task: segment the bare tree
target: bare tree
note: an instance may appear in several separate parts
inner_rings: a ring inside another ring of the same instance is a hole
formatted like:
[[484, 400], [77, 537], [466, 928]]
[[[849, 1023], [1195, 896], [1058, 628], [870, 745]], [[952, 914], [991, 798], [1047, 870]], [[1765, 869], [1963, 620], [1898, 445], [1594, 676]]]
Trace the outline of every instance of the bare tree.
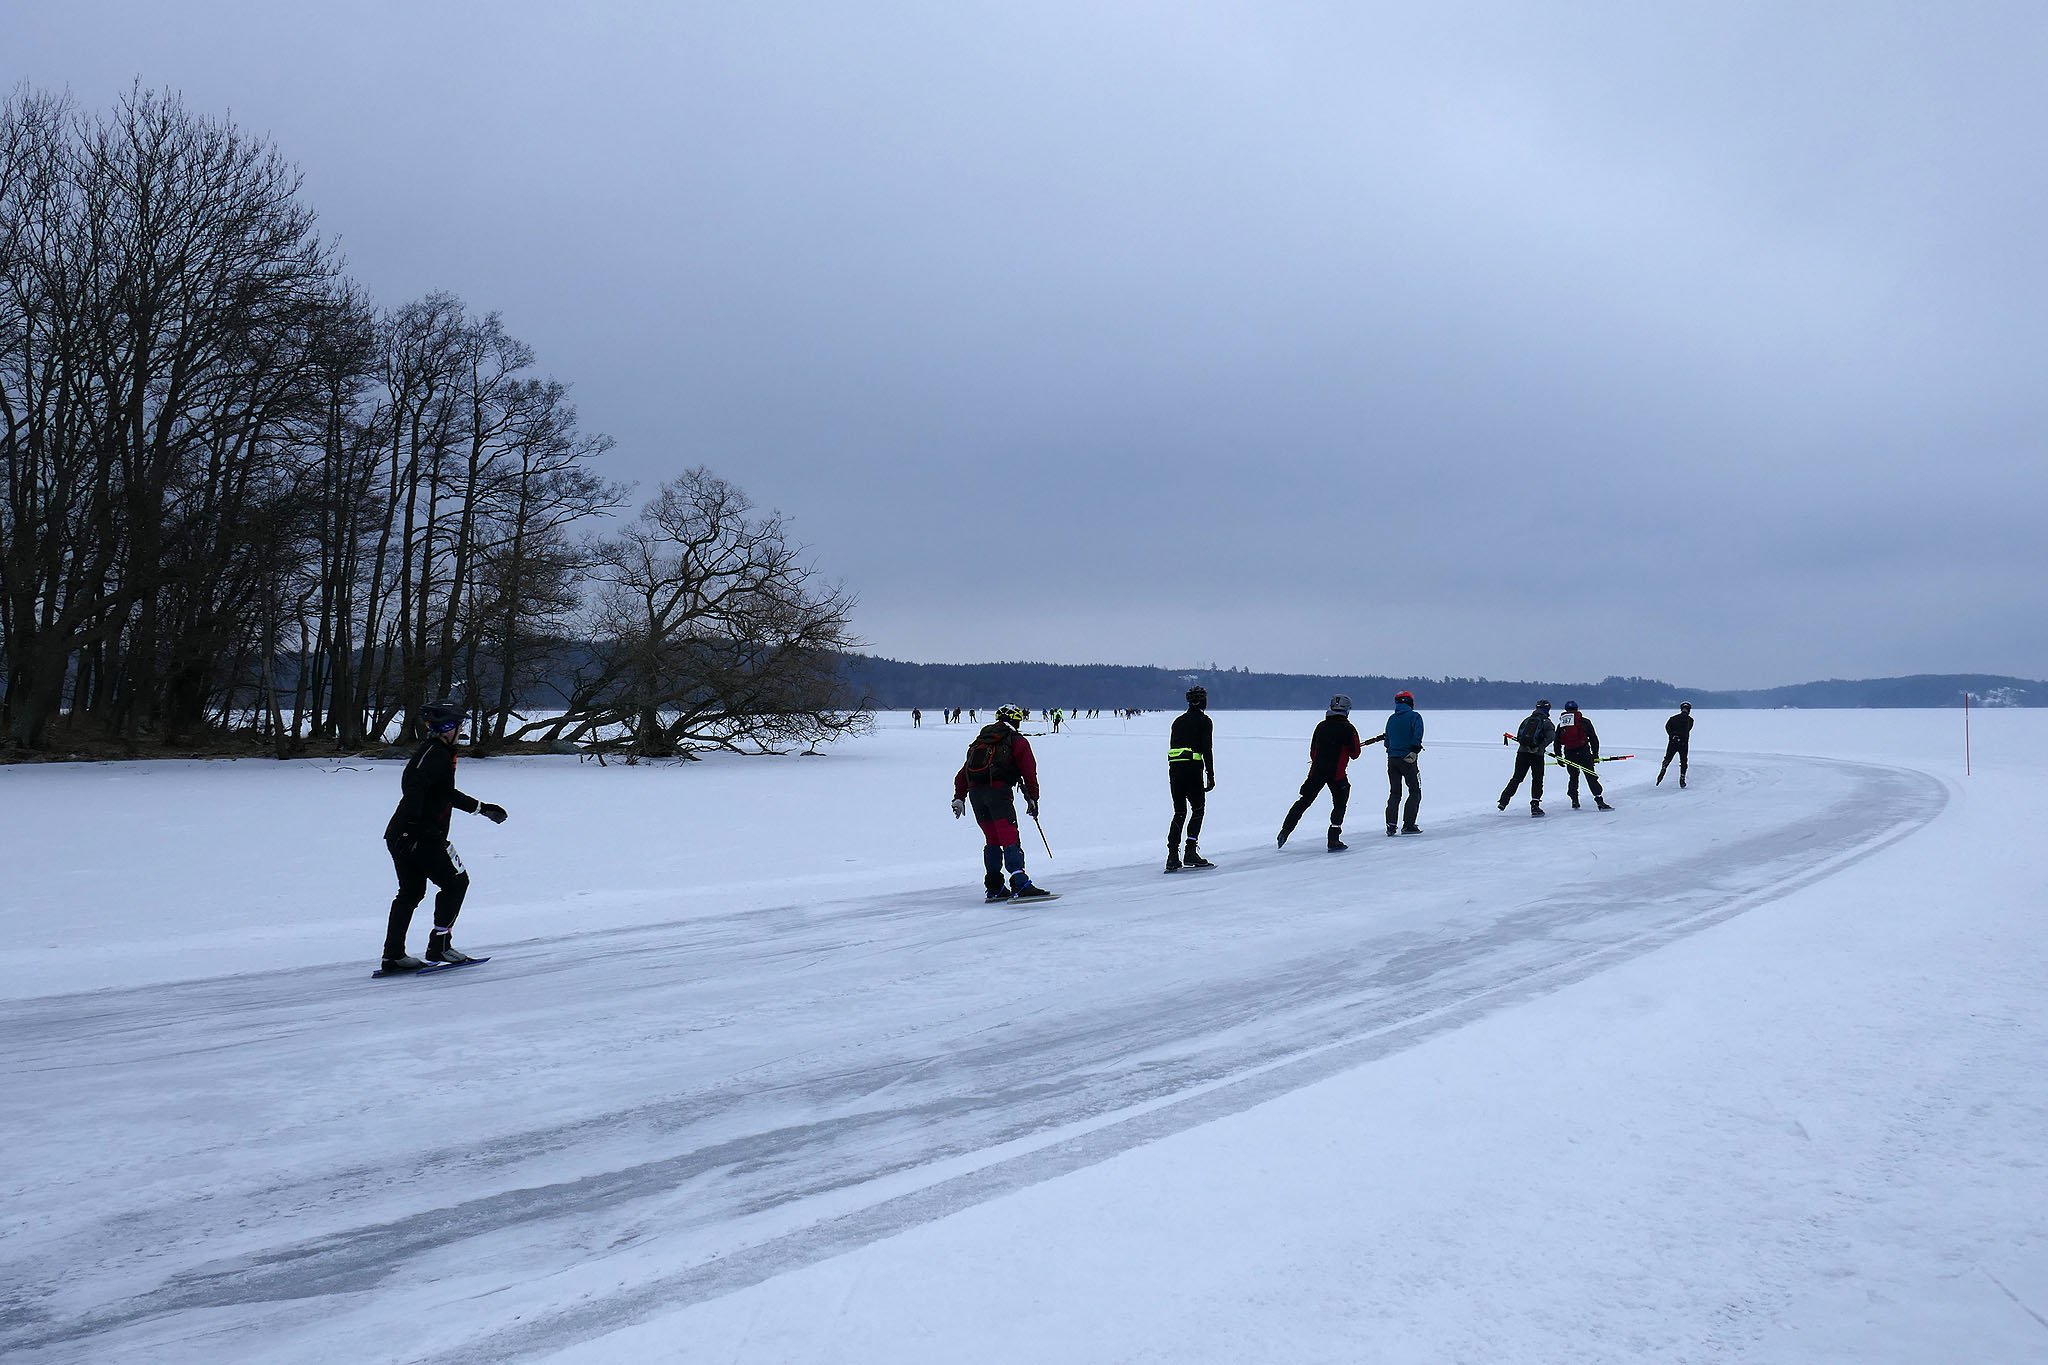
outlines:
[[700, 466], [664, 486], [633, 525], [598, 547], [592, 577], [601, 586], [589, 662], [560, 716], [520, 730], [640, 757], [679, 756], [710, 747], [741, 752], [779, 752], [864, 729], [870, 720], [838, 675], [838, 655], [856, 645], [850, 630], [851, 596], [841, 587], [821, 583], [777, 513], [758, 517], [742, 491]]

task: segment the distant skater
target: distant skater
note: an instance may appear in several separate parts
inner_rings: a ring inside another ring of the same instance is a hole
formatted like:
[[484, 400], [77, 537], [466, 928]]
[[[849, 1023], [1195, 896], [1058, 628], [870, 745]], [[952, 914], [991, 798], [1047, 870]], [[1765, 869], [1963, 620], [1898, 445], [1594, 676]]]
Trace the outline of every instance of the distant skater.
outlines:
[[1604, 800], [1603, 787], [1597, 771], [1599, 756], [1599, 739], [1591, 720], [1581, 713], [1574, 702], [1568, 700], [1563, 711], [1563, 723], [1558, 726], [1553, 743], [1554, 754], [1567, 765], [1567, 787], [1569, 800], [1574, 809], [1580, 808], [1579, 787], [1583, 776], [1598, 810], [1607, 811], [1614, 809]]
[[[1417, 822], [1421, 797], [1419, 778], [1419, 757], [1424, 729], [1423, 719], [1415, 709], [1413, 693], [1403, 690], [1395, 694], [1395, 711], [1388, 717], [1383, 735], [1389, 784], [1389, 792], [1385, 812], [1386, 833], [1391, 837], [1400, 833], [1420, 834]], [[1400, 810], [1404, 787], [1406, 792], [1405, 811]], [[1397, 813], [1402, 819], [1397, 827]]]
[[[402, 770], [401, 799], [383, 834], [400, 886], [390, 908], [381, 968], [386, 973], [415, 972], [432, 963], [461, 964], [472, 959], [452, 945], [452, 930], [471, 882], [449, 838], [452, 810], [458, 808], [502, 824], [508, 818], [505, 808], [465, 794], [454, 785], [464, 708], [458, 703], [446, 700], [427, 704], [420, 714], [427, 733]], [[423, 899], [429, 881], [437, 888], [433, 923], [424, 960], [406, 953], [406, 940], [413, 912]]]
[[1668, 739], [1666, 751], [1656, 779], [1656, 784], [1661, 784], [1675, 756], [1679, 764], [1679, 786], [1684, 789], [1689, 759], [1689, 740], [1694, 721], [1691, 703], [1680, 703], [1678, 712], [1666, 720], [1665, 727]]
[[[1169, 830], [1165, 872], [1172, 873], [1185, 868], [1200, 870], [1215, 866], [1198, 852], [1198, 842], [1205, 814], [1206, 793], [1214, 789], [1213, 724], [1205, 712], [1208, 698], [1205, 687], [1195, 685], [1185, 692], [1188, 709], [1173, 721], [1169, 735], [1168, 772], [1173, 814]], [[1185, 826], [1185, 850], [1179, 844]]]
[[1540, 700], [1512, 737], [1504, 735], [1504, 741], [1518, 744], [1513, 777], [1500, 795], [1497, 808], [1504, 811], [1526, 775], [1531, 779], [1531, 815], [1538, 818], [1544, 815], [1541, 805], [1544, 782], [1544, 766], [1556, 728], [1550, 717], [1550, 702]]
[[1018, 729], [1026, 714], [1016, 705], [1005, 704], [997, 709], [995, 721], [979, 731], [953, 781], [952, 812], [959, 819], [971, 803], [976, 821], [984, 836], [985, 891], [987, 901], [1048, 899], [1054, 894], [1034, 885], [1026, 872], [1013, 791], [1020, 786], [1026, 799], [1026, 814], [1035, 818], [1039, 808], [1039, 787], [1033, 750]]
[[921, 709], [914, 707], [911, 714], [913, 722], [913, 728], [921, 728], [922, 718], [922, 714]]
[[1282, 848], [1305, 812], [1325, 787], [1329, 788], [1332, 802], [1327, 846], [1330, 851], [1343, 851], [1348, 847], [1341, 840], [1343, 818], [1349, 801], [1350, 783], [1346, 774], [1349, 761], [1362, 753], [1362, 741], [1348, 717], [1351, 706], [1349, 697], [1340, 694], [1332, 697], [1325, 719], [1318, 724], [1311, 738], [1311, 768], [1296, 801], [1288, 811], [1275, 841]]

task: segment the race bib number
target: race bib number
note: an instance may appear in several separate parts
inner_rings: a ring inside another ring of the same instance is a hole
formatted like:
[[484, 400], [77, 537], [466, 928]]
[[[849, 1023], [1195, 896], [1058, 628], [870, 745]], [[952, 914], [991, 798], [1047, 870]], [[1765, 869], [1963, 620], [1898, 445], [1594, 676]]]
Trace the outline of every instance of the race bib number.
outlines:
[[455, 848], [451, 841], [447, 844], [446, 849], [449, 862], [457, 874], [466, 874], [466, 869]]

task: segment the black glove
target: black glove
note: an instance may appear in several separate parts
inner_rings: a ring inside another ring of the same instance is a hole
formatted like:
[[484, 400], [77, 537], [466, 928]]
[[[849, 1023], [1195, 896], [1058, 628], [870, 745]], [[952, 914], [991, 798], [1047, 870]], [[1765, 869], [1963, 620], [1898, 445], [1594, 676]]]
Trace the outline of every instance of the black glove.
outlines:
[[1026, 812], [1027, 816], [1036, 819], [1039, 813], [1039, 802], [1035, 799], [1027, 799]]
[[1216, 785], [1213, 776], [1206, 778], [1204, 789], [1205, 792], [1213, 791]]
[[508, 812], [500, 805], [486, 802], [478, 804], [477, 813], [497, 824], [502, 824], [508, 819]]

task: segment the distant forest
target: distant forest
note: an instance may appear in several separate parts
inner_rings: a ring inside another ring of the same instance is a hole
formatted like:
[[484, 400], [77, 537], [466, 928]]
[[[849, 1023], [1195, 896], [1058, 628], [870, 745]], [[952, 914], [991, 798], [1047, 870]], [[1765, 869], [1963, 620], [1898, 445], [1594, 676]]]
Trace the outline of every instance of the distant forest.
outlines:
[[1028, 707], [1181, 709], [1186, 688], [1198, 683], [1208, 689], [1212, 709], [1310, 710], [1323, 708], [1333, 694], [1348, 694], [1362, 710], [1386, 704], [1398, 689], [1413, 690], [1422, 709], [1523, 710], [1542, 697], [1560, 706], [1568, 699], [1601, 710], [1670, 708], [1685, 700], [1701, 708], [1918, 708], [1960, 706], [1966, 691], [1979, 706], [2048, 706], [2048, 682], [1990, 675], [1921, 675], [1884, 679], [1819, 681], [1768, 689], [1727, 691], [1687, 689], [1650, 678], [1611, 676], [1596, 682], [1376, 675], [1330, 676], [1224, 670], [1006, 662], [975, 664], [920, 664], [849, 653], [843, 663], [847, 679], [879, 709], [990, 707], [1009, 700]]

